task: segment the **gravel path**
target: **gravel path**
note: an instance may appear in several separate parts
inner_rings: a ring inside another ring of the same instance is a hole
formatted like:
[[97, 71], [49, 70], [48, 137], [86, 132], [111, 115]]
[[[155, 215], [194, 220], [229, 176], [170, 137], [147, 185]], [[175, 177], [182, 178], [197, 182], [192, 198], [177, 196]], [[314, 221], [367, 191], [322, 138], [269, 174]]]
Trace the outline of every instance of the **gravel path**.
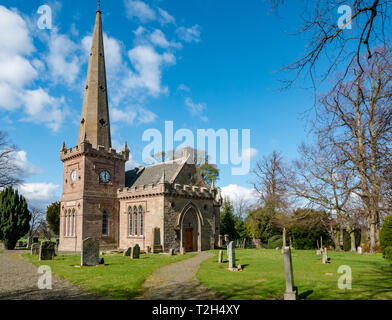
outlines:
[[200, 284], [196, 277], [196, 274], [200, 266], [201, 262], [215, 255], [205, 252], [201, 252], [195, 257], [178, 262], [168, 266], [163, 267], [155, 271], [151, 275], [142, 286], [143, 294], [136, 299], [145, 300], [217, 300], [219, 298], [214, 292]]
[[40, 274], [38, 274], [37, 269], [34, 265], [24, 260], [21, 256], [24, 251], [4, 251], [0, 253], [0, 300], [86, 300], [99, 299], [99, 298], [85, 291], [80, 288], [54, 276], [52, 276], [52, 290], [40, 290], [37, 285]]

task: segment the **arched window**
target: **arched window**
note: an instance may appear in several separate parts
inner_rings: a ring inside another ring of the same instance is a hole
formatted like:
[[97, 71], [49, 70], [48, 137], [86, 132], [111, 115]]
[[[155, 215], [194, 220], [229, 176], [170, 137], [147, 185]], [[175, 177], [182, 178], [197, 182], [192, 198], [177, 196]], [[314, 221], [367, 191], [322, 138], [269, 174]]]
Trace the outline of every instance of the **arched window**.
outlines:
[[75, 209], [73, 209], [72, 212], [72, 236], [75, 236], [76, 230], [76, 226], [75, 213]]
[[132, 207], [129, 207], [129, 235], [132, 236], [133, 234], [133, 229], [132, 225], [133, 226], [132, 222], [133, 220], [132, 221], [133, 215], [132, 217], [133, 212], [132, 211]]
[[136, 205], [134, 208], [134, 234], [135, 236], [138, 235], [138, 222], [137, 224], [138, 218], [137, 219], [138, 214], [138, 211]]
[[102, 234], [103, 236], [107, 236], [108, 234], [108, 215], [106, 211], [103, 212], [102, 221]]
[[68, 236], [68, 217], [67, 210], [65, 210], [65, 236]]
[[143, 235], [143, 210], [142, 206], [139, 206], [139, 212], [140, 228], [140, 235]]

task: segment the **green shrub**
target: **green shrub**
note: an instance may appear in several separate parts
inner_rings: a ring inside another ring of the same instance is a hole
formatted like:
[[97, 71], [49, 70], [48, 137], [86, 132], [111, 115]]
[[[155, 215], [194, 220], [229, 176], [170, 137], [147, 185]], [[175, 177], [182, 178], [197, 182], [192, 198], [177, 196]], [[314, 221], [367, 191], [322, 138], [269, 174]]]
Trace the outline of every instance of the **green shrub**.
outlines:
[[269, 238], [268, 243], [268, 249], [276, 249], [277, 247], [281, 248], [283, 244], [283, 240], [281, 235], [276, 235]]
[[386, 251], [391, 250], [386, 248], [392, 248], [392, 214], [385, 219], [385, 220], [380, 231], [380, 244], [382, 252], [384, 257], [386, 257]]
[[392, 261], [392, 246], [388, 247], [387, 246], [384, 250], [383, 257], [388, 260], [391, 261]]

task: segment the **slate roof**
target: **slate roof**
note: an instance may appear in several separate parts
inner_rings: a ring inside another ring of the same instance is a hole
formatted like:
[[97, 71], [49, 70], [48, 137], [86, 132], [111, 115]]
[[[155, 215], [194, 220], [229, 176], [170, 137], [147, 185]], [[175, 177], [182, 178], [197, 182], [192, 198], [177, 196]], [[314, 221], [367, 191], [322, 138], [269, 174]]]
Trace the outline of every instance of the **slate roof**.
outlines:
[[178, 159], [180, 160], [171, 161], [154, 165], [143, 167], [136, 168], [125, 173], [125, 187], [144, 186], [142, 185], [158, 184], [161, 180], [164, 173], [165, 173], [165, 182], [173, 182], [184, 163], [183, 159]]

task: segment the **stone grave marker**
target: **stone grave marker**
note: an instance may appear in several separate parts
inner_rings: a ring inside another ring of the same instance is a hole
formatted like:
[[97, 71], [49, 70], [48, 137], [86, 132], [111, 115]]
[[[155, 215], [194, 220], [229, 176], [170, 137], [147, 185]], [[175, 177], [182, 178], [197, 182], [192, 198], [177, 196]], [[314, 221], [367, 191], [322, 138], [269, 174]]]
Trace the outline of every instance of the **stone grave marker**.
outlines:
[[297, 289], [294, 285], [293, 270], [292, 262], [291, 251], [290, 247], [285, 247], [284, 250], [284, 259], [285, 271], [286, 285], [286, 289], [284, 295], [284, 300], [297, 300]]
[[139, 259], [140, 257], [140, 248], [138, 244], [136, 244], [136, 245], [132, 247], [131, 252], [131, 259]]
[[227, 235], [224, 235], [224, 241], [226, 246], [228, 246], [229, 242], [229, 235], [225, 234]]
[[129, 247], [124, 251], [123, 256], [126, 257], [130, 256], [131, 252], [131, 247]]
[[33, 243], [31, 246], [31, 254], [34, 255], [39, 255], [40, 248], [40, 244], [36, 243]]
[[184, 247], [181, 247], [180, 252], [181, 255], [185, 255], [186, 253], [186, 251]]
[[82, 245], [81, 264], [83, 266], [95, 266], [99, 264], [99, 240], [98, 240], [94, 238], [86, 238], [86, 239], [82, 241]]
[[357, 249], [357, 253], [360, 254], [362, 254], [362, 248], [360, 245]]
[[235, 249], [234, 242], [232, 241], [228, 244], [227, 249], [227, 254], [229, 262], [229, 270], [234, 270], [236, 269], [235, 262]]
[[329, 263], [328, 258], [327, 248], [324, 248], [323, 252], [322, 253], [322, 263], [325, 264]]
[[174, 249], [169, 249], [169, 256], [174, 256]]
[[50, 241], [42, 241], [40, 246], [39, 253], [39, 259], [40, 261], [49, 260], [53, 260], [53, 259], [55, 255], [55, 243]]
[[220, 250], [219, 252], [218, 259], [218, 263], [223, 263], [223, 250]]

